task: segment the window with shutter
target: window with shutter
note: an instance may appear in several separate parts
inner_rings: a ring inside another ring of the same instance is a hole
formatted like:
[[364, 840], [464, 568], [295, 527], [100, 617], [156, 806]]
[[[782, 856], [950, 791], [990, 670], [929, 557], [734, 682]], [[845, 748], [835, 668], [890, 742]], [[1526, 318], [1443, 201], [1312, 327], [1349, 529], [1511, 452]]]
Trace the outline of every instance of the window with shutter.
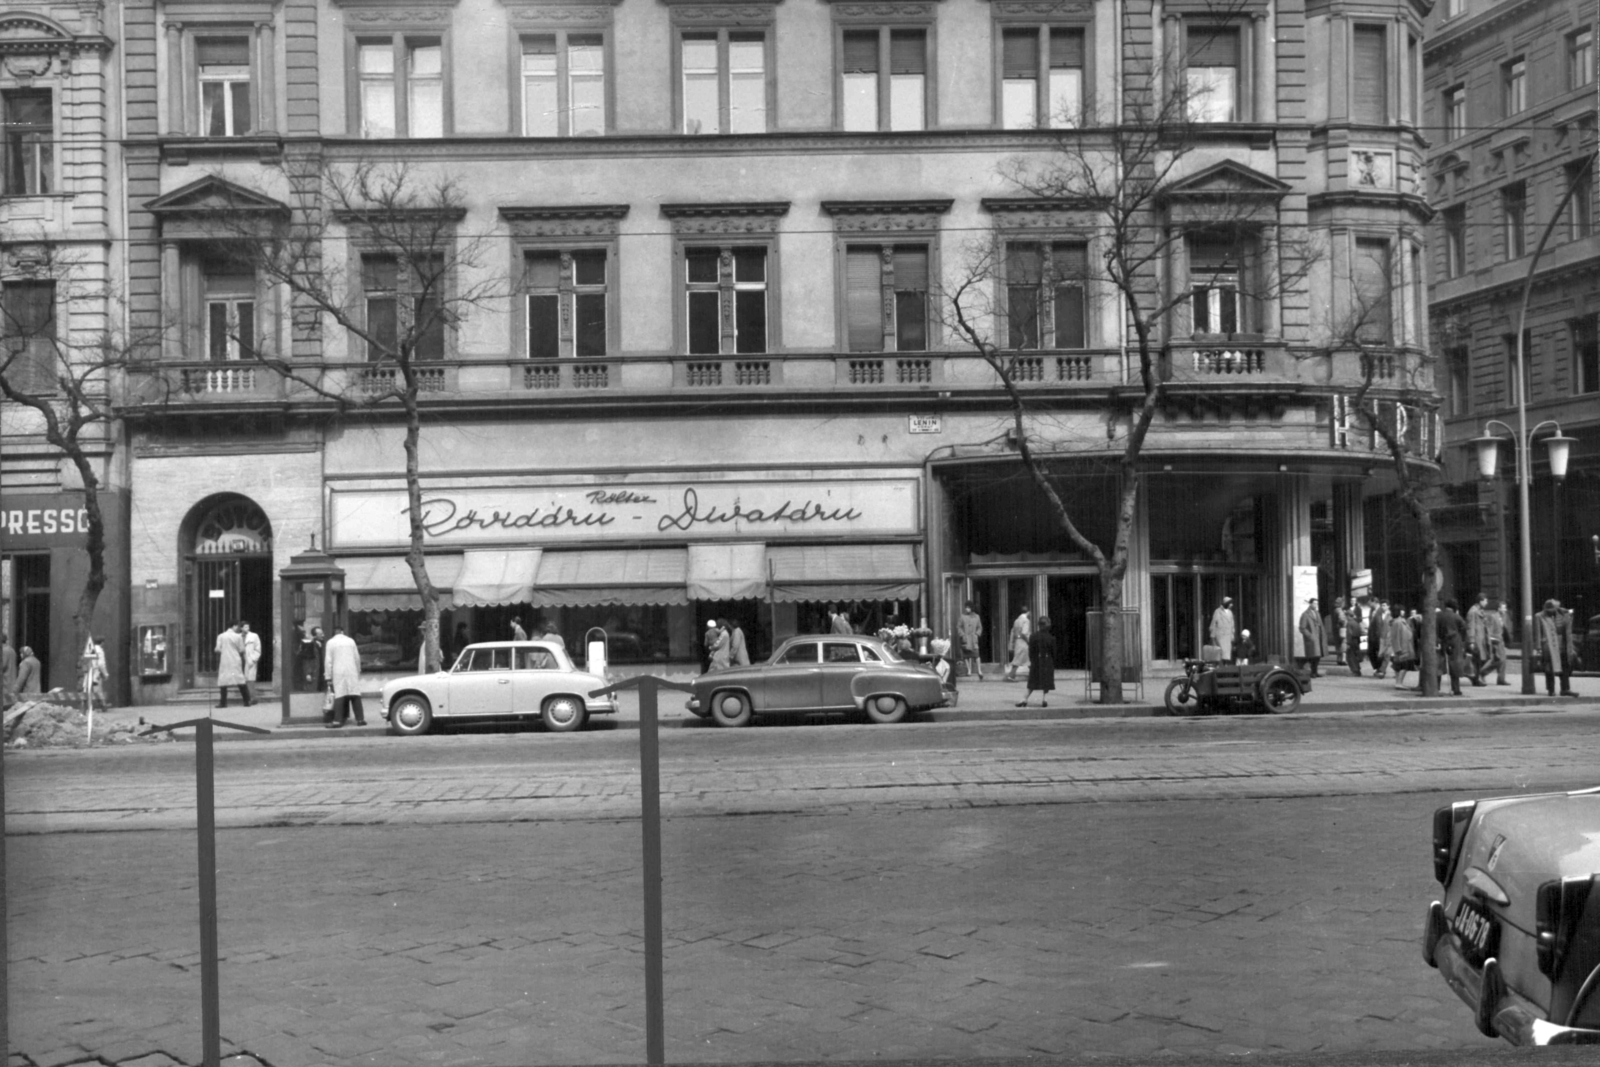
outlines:
[[1065, 349], [1083, 348], [1087, 346], [1087, 323], [1085, 282], [1088, 273], [1087, 246], [1080, 243], [1058, 243], [1051, 247], [1051, 275], [1054, 284], [1053, 321], [1055, 347]]
[[1082, 30], [1056, 27], [1049, 30], [1049, 80], [1047, 88], [1047, 108], [1044, 114], [1045, 125], [1061, 128], [1067, 128], [1080, 125], [1083, 120], [1084, 48], [1084, 34]]
[[531, 359], [556, 359], [561, 354], [559, 313], [560, 295], [560, 258], [557, 252], [529, 254], [525, 261], [525, 282], [528, 292], [528, 354]]
[[927, 127], [927, 97], [929, 81], [928, 33], [923, 29], [845, 28], [839, 32], [839, 111], [843, 129], [854, 131], [895, 130], [921, 130]]
[[1003, 32], [1002, 49], [1002, 125], [1008, 129], [1032, 128], [1038, 125], [1037, 105], [1039, 62], [1039, 33], [1037, 29], [1008, 29]]
[[904, 352], [926, 350], [928, 346], [928, 324], [929, 254], [927, 248], [902, 246], [894, 248], [892, 257], [896, 350]]
[[882, 278], [881, 253], [877, 247], [847, 248], [846, 257], [846, 325], [849, 351], [881, 351], [884, 347], [884, 333], [882, 323]]
[[1388, 75], [1386, 30], [1383, 26], [1354, 26], [1351, 96], [1351, 120], [1358, 123], [1379, 125], [1388, 122], [1387, 92]]
[[890, 35], [889, 128], [898, 132], [925, 129], [926, 50], [926, 34], [920, 30], [894, 30]]

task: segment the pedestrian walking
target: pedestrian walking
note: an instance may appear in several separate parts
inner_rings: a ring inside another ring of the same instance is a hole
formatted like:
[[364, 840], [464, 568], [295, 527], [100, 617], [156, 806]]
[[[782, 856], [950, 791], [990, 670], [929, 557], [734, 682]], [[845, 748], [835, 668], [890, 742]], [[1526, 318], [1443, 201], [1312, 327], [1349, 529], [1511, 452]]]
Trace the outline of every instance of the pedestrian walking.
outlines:
[[1436, 618], [1436, 626], [1440, 652], [1445, 662], [1445, 666], [1450, 678], [1452, 695], [1461, 696], [1460, 678], [1470, 672], [1467, 660], [1467, 629], [1465, 621], [1459, 613], [1457, 602], [1452, 598], [1445, 601]]
[[1299, 641], [1299, 654], [1297, 661], [1300, 666], [1309, 668], [1310, 677], [1319, 677], [1319, 662], [1326, 649], [1327, 629], [1323, 619], [1319, 616], [1317, 599], [1314, 597], [1307, 600], [1307, 606], [1300, 616], [1297, 626]]
[[1345, 638], [1348, 618], [1343, 597], [1336, 597], [1332, 609], [1324, 621], [1325, 638], [1324, 649], [1333, 651], [1336, 665], [1344, 665], [1344, 654]]
[[528, 639], [526, 630], [522, 624], [521, 617], [511, 619], [510, 626], [513, 641], [525, 641]]
[[564, 639], [550, 620], [546, 617], [540, 619], [536, 628], [540, 635], [540, 639], [553, 643], [562, 648], [566, 647]]
[[1496, 684], [1503, 686], [1509, 685], [1506, 674], [1507, 661], [1506, 650], [1506, 643], [1509, 627], [1508, 607], [1502, 599], [1497, 605], [1487, 608], [1484, 613], [1485, 627], [1488, 646], [1488, 658], [1479, 676], [1486, 676], [1492, 668], [1497, 674]]
[[249, 706], [255, 702], [244, 670], [244, 645], [241, 624], [237, 621], [217, 636], [214, 646], [214, 652], [217, 658], [217, 668], [216, 683], [219, 689], [219, 707], [224, 708], [228, 707], [228, 689], [237, 687], [244, 705]]
[[249, 621], [241, 621], [239, 625], [242, 642], [242, 650], [243, 666], [250, 703], [254, 703], [254, 685], [258, 679], [259, 665], [262, 655], [262, 647], [260, 636], [252, 631]]
[[1368, 640], [1370, 660], [1374, 668], [1374, 677], [1381, 679], [1386, 677], [1390, 654], [1388, 641], [1390, 617], [1388, 602], [1380, 601], [1372, 615], [1368, 626], [1369, 634]]
[[717, 619], [709, 619], [707, 623], [705, 645], [708, 661], [707, 672], [725, 669], [730, 665], [729, 650], [729, 634], [719, 626]]
[[1367, 633], [1366, 622], [1366, 611], [1360, 603], [1353, 601], [1345, 613], [1345, 633], [1344, 662], [1357, 677], [1363, 674], [1361, 665], [1366, 645]]
[[952, 642], [943, 638], [932, 638], [929, 643], [929, 655], [921, 658], [931, 666], [940, 677], [942, 690], [947, 694], [954, 694], [957, 688], [956, 673], [949, 657]]
[[333, 636], [327, 639], [325, 653], [325, 673], [333, 700], [324, 722], [325, 728], [342, 728], [352, 712], [357, 727], [366, 725], [360, 687], [361, 662], [359, 649], [354, 639], [348, 636], [342, 627], [335, 625]]
[[1054, 690], [1055, 659], [1056, 647], [1049, 618], [1042, 615], [1027, 639], [1027, 691], [1022, 701], [1018, 702], [1017, 707], [1025, 707], [1034, 690], [1041, 693], [1041, 707], [1047, 706], [1047, 694]]
[[1010, 656], [1006, 677], [1006, 681], [1016, 681], [1018, 669], [1026, 669], [1029, 665], [1029, 641], [1032, 630], [1028, 607], [1023, 607], [1013, 623], [1009, 634], [1008, 649]]
[[1488, 616], [1490, 612], [1487, 593], [1480, 592], [1476, 601], [1467, 611], [1466, 618], [1472, 685], [1477, 686], [1484, 686], [1483, 674], [1490, 659], [1488, 631]]
[[1416, 655], [1415, 634], [1411, 622], [1402, 608], [1396, 607], [1389, 625], [1388, 642], [1390, 661], [1394, 670], [1395, 688], [1405, 689], [1404, 675], [1409, 671], [1416, 669]]
[[750, 662], [745, 633], [737, 623], [732, 623], [728, 620], [723, 620], [722, 624], [729, 634], [729, 657], [731, 666], [748, 666]]
[[1545, 602], [1543, 610], [1533, 618], [1536, 635], [1537, 661], [1545, 676], [1547, 695], [1556, 695], [1555, 682], [1560, 679], [1560, 696], [1576, 696], [1570, 685], [1570, 676], [1578, 660], [1578, 649], [1573, 632], [1571, 613], [1563, 610], [1557, 600], [1550, 599]]
[[0, 707], [9, 708], [17, 699], [18, 664], [17, 655], [6, 634], [0, 632]]
[[978, 682], [983, 680], [982, 670], [981, 639], [984, 631], [981, 617], [977, 614], [971, 601], [967, 601], [957, 624], [957, 632], [961, 660], [968, 674], [976, 676]]
[[42, 691], [42, 667], [30, 646], [22, 646], [16, 679], [16, 691], [18, 699], [25, 699], [40, 695]]
[[1232, 610], [1232, 597], [1224, 596], [1221, 603], [1212, 614], [1208, 631], [1211, 643], [1218, 648], [1221, 661], [1230, 663], [1233, 659], [1233, 648], [1235, 629], [1235, 622]]

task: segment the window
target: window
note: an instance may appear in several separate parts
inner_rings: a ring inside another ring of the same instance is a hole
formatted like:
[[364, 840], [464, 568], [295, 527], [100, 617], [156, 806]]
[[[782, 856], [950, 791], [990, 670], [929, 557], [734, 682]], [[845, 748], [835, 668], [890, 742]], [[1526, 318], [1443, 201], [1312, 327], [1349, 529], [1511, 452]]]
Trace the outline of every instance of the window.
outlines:
[[203, 266], [202, 281], [205, 312], [204, 332], [205, 358], [211, 361], [234, 361], [254, 358], [257, 350], [256, 315], [256, 289], [254, 275], [226, 262], [210, 262]]
[[1501, 189], [1501, 204], [1504, 234], [1505, 259], [1519, 258], [1525, 254], [1526, 208], [1526, 187], [1524, 183], [1518, 182]]
[[1393, 335], [1393, 301], [1394, 275], [1390, 242], [1382, 238], [1358, 238], [1355, 243], [1354, 289], [1356, 321], [1356, 340], [1363, 344], [1390, 345]]
[[1380, 125], [1388, 122], [1388, 68], [1386, 28], [1382, 26], [1356, 25], [1353, 30], [1352, 78], [1351, 89], [1351, 120], [1357, 123]]
[[1517, 373], [1518, 355], [1516, 344], [1516, 336], [1511, 334], [1503, 335], [1502, 340], [1505, 350], [1506, 403], [1515, 405], [1532, 395], [1527, 386], [1531, 379], [1531, 368], [1533, 360], [1532, 330], [1524, 330], [1523, 335], [1521, 389], [1519, 389], [1519, 377]]
[[[763, 353], [768, 351], [767, 325], [768, 255], [766, 247], [689, 247], [684, 252], [686, 298], [687, 349], [690, 354]], [[725, 303], [732, 304], [731, 331], [724, 331], [721, 311]]]
[[1466, 208], [1463, 204], [1444, 209], [1443, 215], [1444, 243], [1444, 273], [1446, 278], [1457, 278], [1466, 272], [1466, 239], [1467, 221]]
[[1463, 416], [1471, 413], [1470, 376], [1470, 349], [1466, 346], [1457, 346], [1447, 349], [1445, 354], [1448, 377], [1448, 414], [1452, 416]]
[[1456, 18], [1465, 13], [1465, 0], [1446, 0], [1445, 7], [1445, 15], [1446, 19]]
[[1076, 27], [1006, 27], [1002, 32], [1002, 81], [1000, 93], [1002, 127], [1008, 129], [1076, 127], [1082, 122], [1085, 73], [1084, 29]]
[[200, 134], [209, 137], [232, 137], [252, 133], [250, 39], [245, 36], [231, 37], [198, 37], [195, 42], [196, 67], [198, 71], [200, 110]]
[[1242, 83], [1241, 54], [1241, 30], [1234, 25], [1186, 25], [1185, 74], [1184, 84], [1189, 121], [1197, 123], [1219, 123], [1239, 121], [1241, 117]]
[[710, 32], [684, 32], [681, 37], [681, 60], [683, 131], [689, 134], [719, 134], [764, 133], [768, 130], [767, 37], [763, 30], [720, 31]]
[[1584, 394], [1600, 392], [1600, 315], [1591, 314], [1569, 323], [1573, 356], [1573, 392], [1579, 394]]
[[1567, 89], [1578, 89], [1593, 83], [1595, 71], [1595, 59], [1593, 33], [1593, 27], [1586, 27], [1569, 35], [1567, 39]]
[[847, 344], [849, 351], [926, 351], [929, 337], [929, 251], [927, 245], [847, 245], [845, 251], [845, 297]]
[[399, 257], [393, 254], [369, 253], [360, 256], [367, 358], [373, 362], [401, 357], [403, 348], [409, 347], [412, 357], [418, 360], [443, 359], [445, 327], [440, 291], [445, 282], [443, 256], [427, 256], [412, 262], [402, 272]]
[[1412, 34], [1408, 34], [1405, 74], [1403, 81], [1403, 95], [1406, 100], [1406, 111], [1408, 120], [1415, 126], [1421, 123], [1420, 110], [1421, 105], [1420, 82], [1421, 63], [1419, 38]]
[[523, 37], [521, 54], [523, 127], [524, 135], [542, 137], [603, 135], [607, 128], [605, 48], [603, 35], [559, 32]]
[[[525, 258], [525, 282], [527, 293], [528, 356], [539, 360], [567, 356], [590, 357], [607, 355], [608, 317], [608, 255], [606, 249], [584, 249], [568, 252], [546, 251], [529, 252]], [[570, 336], [563, 336], [563, 322], [570, 322]]]
[[1567, 189], [1570, 193], [1569, 206], [1570, 238], [1577, 241], [1593, 234], [1593, 207], [1594, 195], [1592, 157], [1588, 159], [1568, 163], [1565, 167]]
[[51, 90], [12, 89], [0, 92], [4, 123], [4, 162], [1, 192], [6, 196], [38, 196], [50, 194], [54, 188], [53, 154], [54, 134]]
[[1071, 349], [1086, 347], [1085, 280], [1087, 272], [1087, 247], [1081, 243], [1038, 243], [1012, 242], [1006, 249], [1006, 307], [1009, 331], [1009, 347], [1016, 349], [1060, 348]]
[[39, 393], [53, 391], [56, 366], [56, 326], [55, 309], [56, 289], [54, 281], [9, 281], [0, 290], [0, 356], [7, 381], [20, 391]]
[[357, 44], [357, 102], [360, 136], [367, 139], [428, 138], [445, 136], [445, 53], [440, 39], [411, 38], [398, 34], [379, 38], [362, 38]]
[[927, 128], [928, 59], [926, 29], [878, 28], [872, 29], [845, 29], [841, 32], [840, 61], [840, 106], [843, 129], [853, 131], [903, 131]]
[[1248, 286], [1251, 252], [1244, 242], [1227, 235], [1203, 233], [1189, 236], [1189, 271], [1194, 333], [1198, 335], [1253, 332], [1256, 317]]
[[785, 650], [781, 661], [787, 663], [819, 663], [820, 646], [814, 642], [802, 642], [791, 646]]
[[1503, 116], [1509, 117], [1526, 109], [1527, 103], [1526, 60], [1522, 57], [1518, 57], [1502, 65], [1501, 74]]
[[1466, 133], [1466, 98], [1465, 87], [1458, 85], [1445, 90], [1443, 96], [1443, 104], [1445, 135], [1447, 140], [1458, 138]]

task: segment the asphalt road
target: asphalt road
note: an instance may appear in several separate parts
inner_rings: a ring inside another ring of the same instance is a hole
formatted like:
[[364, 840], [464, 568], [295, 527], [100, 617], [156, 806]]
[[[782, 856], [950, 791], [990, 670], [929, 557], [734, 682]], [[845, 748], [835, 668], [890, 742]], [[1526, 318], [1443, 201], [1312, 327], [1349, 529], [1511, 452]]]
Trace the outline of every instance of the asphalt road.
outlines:
[[[1417, 951], [1422, 913], [1432, 893], [1428, 833], [1433, 807], [1459, 797], [1591, 785], [1598, 710], [1579, 706], [1558, 712], [1361, 714], [875, 727], [839, 725], [662, 734], [668, 1062], [1051, 1055], [1065, 1057], [1395, 1050], [1495, 1050]], [[571, 737], [529, 733], [219, 745], [217, 766], [224, 1036], [230, 1048], [272, 1065], [544, 1064], [642, 1062], [644, 1037], [636, 732], [594, 731]], [[102, 751], [6, 754], [12, 1049], [34, 1064], [199, 1062], [192, 745]]]

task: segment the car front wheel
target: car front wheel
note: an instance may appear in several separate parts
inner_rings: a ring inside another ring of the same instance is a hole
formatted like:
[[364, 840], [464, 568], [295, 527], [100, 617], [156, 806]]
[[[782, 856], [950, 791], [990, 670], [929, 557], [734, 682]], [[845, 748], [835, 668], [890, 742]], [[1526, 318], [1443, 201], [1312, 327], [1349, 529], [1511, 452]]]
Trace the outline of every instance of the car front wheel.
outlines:
[[869, 698], [864, 706], [870, 722], [880, 724], [893, 724], [901, 722], [906, 718], [909, 711], [906, 701], [898, 696], [881, 695]]
[[541, 717], [546, 729], [552, 732], [571, 732], [580, 729], [586, 720], [586, 709], [578, 698], [566, 695], [548, 697], [541, 710]]
[[751, 705], [747, 697], [742, 694], [734, 692], [719, 692], [712, 697], [711, 705], [714, 720], [722, 727], [741, 727], [749, 725], [753, 716]]
[[395, 700], [390, 712], [390, 724], [395, 733], [408, 736], [426, 734], [431, 727], [432, 718], [431, 707], [426, 698], [412, 693]]

